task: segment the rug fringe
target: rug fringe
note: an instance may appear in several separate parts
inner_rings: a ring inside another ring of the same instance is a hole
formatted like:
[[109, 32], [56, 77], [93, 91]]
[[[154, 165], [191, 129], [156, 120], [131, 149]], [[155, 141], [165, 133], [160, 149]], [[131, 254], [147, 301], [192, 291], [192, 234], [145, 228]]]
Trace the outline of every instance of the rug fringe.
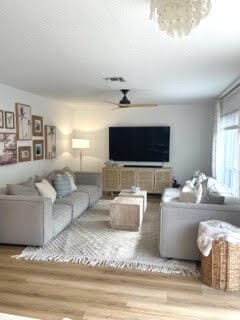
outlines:
[[179, 268], [177, 266], [169, 265], [159, 266], [152, 264], [151, 265], [138, 262], [118, 261], [114, 261], [103, 259], [96, 257], [92, 259], [88, 257], [71, 257], [58, 255], [52, 256], [35, 254], [35, 253], [30, 254], [23, 251], [21, 254], [13, 256], [11, 257], [18, 260], [23, 259], [21, 260], [40, 261], [46, 262], [48, 261], [66, 263], [83, 264], [92, 267], [108, 267], [118, 269], [123, 269], [125, 268], [129, 269], [133, 269], [146, 272], [152, 272], [170, 274], [183, 274], [187, 276], [192, 276], [199, 277], [199, 271], [197, 268], [194, 270], [187, 266]]

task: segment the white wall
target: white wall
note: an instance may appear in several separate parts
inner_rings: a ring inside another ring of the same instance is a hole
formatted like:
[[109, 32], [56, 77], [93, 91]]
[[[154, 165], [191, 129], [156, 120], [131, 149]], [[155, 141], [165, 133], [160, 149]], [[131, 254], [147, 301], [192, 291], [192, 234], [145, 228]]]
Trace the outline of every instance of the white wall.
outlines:
[[[144, 108], [140, 109], [112, 110], [114, 107], [104, 104], [84, 104], [77, 109], [74, 117], [75, 137], [82, 137], [91, 139], [91, 149], [85, 151], [84, 162], [84, 169], [101, 171], [105, 161], [108, 160], [108, 126], [128, 126], [166, 125], [171, 127], [170, 164], [174, 170], [174, 174], [179, 181], [182, 182], [191, 176], [194, 170], [200, 169], [208, 174], [211, 174], [211, 157], [212, 135], [213, 108], [211, 104], [197, 105], [192, 105], [164, 106], [148, 109]], [[78, 154], [75, 154], [74, 166], [78, 167]]]
[[[32, 109], [32, 114], [43, 116], [44, 124], [53, 125], [57, 127], [57, 160], [43, 160], [27, 162], [4, 166], [0, 166], [0, 187], [4, 186], [8, 183], [10, 183], [22, 181], [36, 174], [45, 174], [55, 167], [60, 168], [70, 163], [72, 160], [70, 144], [71, 139], [70, 138], [72, 131], [72, 125], [73, 113], [71, 107], [61, 102], [54, 100], [38, 96], [0, 84], [0, 109], [2, 110], [15, 111], [15, 102], [31, 105]], [[23, 141], [18, 142], [18, 146], [23, 145], [32, 145], [32, 141]], [[1, 132], [13, 132], [13, 130], [0, 129]]]

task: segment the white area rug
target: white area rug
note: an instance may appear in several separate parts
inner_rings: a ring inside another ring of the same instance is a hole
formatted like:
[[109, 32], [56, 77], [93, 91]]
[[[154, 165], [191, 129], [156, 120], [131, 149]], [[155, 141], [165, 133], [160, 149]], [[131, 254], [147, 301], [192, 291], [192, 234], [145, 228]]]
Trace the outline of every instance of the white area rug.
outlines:
[[118, 268], [128, 268], [145, 271], [181, 274], [197, 276], [199, 273], [197, 263], [178, 260], [161, 258], [159, 255], [158, 245], [159, 227], [159, 204], [149, 202], [147, 211], [143, 221], [142, 230], [138, 232], [115, 230], [111, 229], [109, 222], [109, 210], [110, 200], [100, 200], [95, 206], [90, 209], [83, 215], [46, 245], [40, 248], [36, 247], [27, 247], [17, 258], [22, 258], [28, 260], [44, 261], [67, 262], [83, 264], [93, 266], [100, 266]]

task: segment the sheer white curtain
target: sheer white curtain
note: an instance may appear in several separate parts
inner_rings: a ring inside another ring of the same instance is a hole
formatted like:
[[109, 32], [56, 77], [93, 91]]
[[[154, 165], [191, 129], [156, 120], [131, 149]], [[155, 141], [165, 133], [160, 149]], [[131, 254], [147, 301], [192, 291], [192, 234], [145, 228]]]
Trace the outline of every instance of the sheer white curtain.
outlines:
[[212, 176], [217, 179], [221, 178], [220, 177], [220, 162], [219, 160], [221, 152], [221, 145], [222, 147], [221, 138], [221, 126], [220, 107], [220, 101], [218, 100], [215, 106], [214, 117], [213, 136], [212, 156]]
[[220, 121], [221, 123], [221, 128], [218, 134], [218, 141], [219, 145], [218, 148], [218, 152], [216, 161], [219, 166], [219, 172], [217, 172], [217, 177], [220, 182], [226, 186], [231, 189], [234, 194], [239, 197], [240, 185], [240, 169], [239, 146], [239, 111], [236, 111], [229, 114], [222, 116]]

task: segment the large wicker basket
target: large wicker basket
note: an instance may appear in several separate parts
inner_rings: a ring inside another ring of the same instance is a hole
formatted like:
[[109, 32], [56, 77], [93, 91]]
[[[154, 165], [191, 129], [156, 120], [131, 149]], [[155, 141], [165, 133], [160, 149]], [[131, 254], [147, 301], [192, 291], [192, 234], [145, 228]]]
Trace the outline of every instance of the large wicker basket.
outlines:
[[232, 244], [225, 241], [219, 241], [215, 240], [213, 242], [211, 254], [207, 257], [202, 256], [201, 265], [201, 278], [202, 282], [216, 289], [227, 291], [236, 291], [240, 290], [240, 244]]

